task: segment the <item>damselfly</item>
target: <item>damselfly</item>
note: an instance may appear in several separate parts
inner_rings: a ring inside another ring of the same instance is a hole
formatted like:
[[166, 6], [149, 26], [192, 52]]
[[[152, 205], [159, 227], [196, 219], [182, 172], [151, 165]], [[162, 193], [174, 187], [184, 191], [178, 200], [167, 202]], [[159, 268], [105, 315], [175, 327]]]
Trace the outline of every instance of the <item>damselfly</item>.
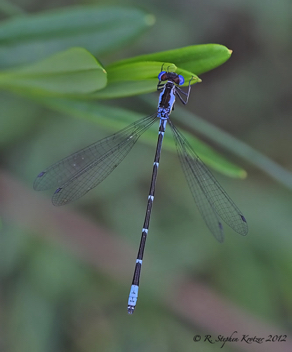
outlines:
[[52, 197], [53, 204], [58, 206], [66, 204], [79, 198], [95, 187], [103, 180], [116, 168], [129, 152], [140, 137], [155, 121], [159, 120], [158, 138], [148, 199], [145, 218], [130, 292], [128, 302], [128, 313], [133, 314], [137, 302], [140, 276], [145, 245], [148, 232], [151, 212], [155, 193], [155, 189], [162, 144], [167, 121], [172, 130], [180, 161], [192, 194], [200, 212], [211, 232], [219, 242], [223, 242], [223, 228], [220, 218], [240, 235], [246, 235], [248, 231], [246, 219], [241, 212], [197, 155], [185, 138], [174, 125], [169, 116], [173, 109], [176, 97], [184, 104], [188, 103], [192, 78], [189, 82], [187, 93], [179, 87], [184, 84], [184, 77], [174, 72], [161, 71], [159, 75], [157, 89], [160, 93], [157, 112], [131, 124], [122, 130], [91, 145], [69, 156], [54, 164], [38, 175], [34, 182], [34, 190], [46, 190], [53, 187], [57, 188]]

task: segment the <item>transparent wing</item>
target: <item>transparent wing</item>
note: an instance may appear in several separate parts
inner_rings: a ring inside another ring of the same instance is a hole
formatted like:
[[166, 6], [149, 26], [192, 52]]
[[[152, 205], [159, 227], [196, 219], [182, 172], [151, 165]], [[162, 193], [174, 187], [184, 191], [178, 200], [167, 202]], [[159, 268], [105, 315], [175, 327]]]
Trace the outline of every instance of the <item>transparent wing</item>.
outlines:
[[79, 198], [96, 186], [103, 180], [116, 168], [129, 152], [139, 138], [157, 119], [156, 114], [142, 118], [120, 131], [93, 144], [65, 158], [54, 164], [39, 174], [35, 180], [33, 186], [35, 190], [46, 190], [54, 187], [58, 187], [53, 196], [52, 201], [54, 205], [63, 205]]
[[233, 230], [242, 235], [246, 235], [248, 231], [248, 228], [246, 220], [242, 213], [217, 181], [209, 170], [193, 150], [183, 135], [178, 130], [170, 120], [169, 122], [174, 135], [180, 161], [193, 196], [200, 212], [211, 232], [219, 242], [223, 242], [224, 238], [223, 231], [223, 227], [220, 218], [230, 226]]

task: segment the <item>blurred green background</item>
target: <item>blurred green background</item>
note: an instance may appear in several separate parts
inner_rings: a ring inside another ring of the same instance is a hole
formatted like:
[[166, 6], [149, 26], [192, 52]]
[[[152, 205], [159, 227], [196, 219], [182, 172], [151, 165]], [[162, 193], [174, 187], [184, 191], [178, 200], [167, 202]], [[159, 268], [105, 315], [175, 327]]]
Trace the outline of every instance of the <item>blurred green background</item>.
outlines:
[[[214, 351], [221, 347], [221, 343], [193, 342], [194, 335], [230, 336], [235, 330], [237, 338], [247, 334], [260, 337], [287, 335], [287, 341], [256, 343], [237, 342], [224, 344], [224, 351], [291, 351], [292, 307], [291, 174], [272, 167], [286, 183], [276, 181], [257, 167], [257, 162], [249, 163], [257, 154], [252, 152], [243, 159], [221, 148], [212, 140], [203, 139], [249, 173], [245, 180], [232, 179], [216, 173], [216, 177], [245, 215], [249, 225], [249, 235], [243, 239], [225, 226], [226, 240], [220, 245], [210, 234], [195, 206], [176, 155], [165, 150], [162, 155], [148, 241], [145, 254], [137, 308], [133, 316], [127, 316], [126, 307], [146, 204], [155, 146], [138, 143], [121, 165], [99, 187], [68, 207], [54, 208], [50, 202], [50, 193], [38, 194], [32, 190], [32, 183], [38, 173], [55, 161], [109, 134], [95, 122], [73, 118], [70, 114], [61, 114], [23, 97], [4, 91], [0, 94], [0, 143], [1, 151], [0, 204], [2, 227], [0, 239], [1, 307], [1, 331], [0, 350], [16, 352], [75, 351]], [[263, 0], [147, 1], [103, 1], [97, 2], [16, 0], [0, 4], [2, 21], [46, 10], [63, 8], [64, 13], [73, 5], [119, 5], [138, 8], [148, 16], [148, 25], [133, 37], [122, 43], [117, 43], [115, 50], [98, 53], [91, 51], [105, 65], [119, 59], [196, 44], [216, 43], [226, 46], [234, 52], [229, 61], [217, 69], [200, 76], [203, 82], [194, 86], [187, 109], [254, 148], [285, 168], [291, 171], [292, 89], [291, 58], [292, 0], [267, 1]], [[154, 112], [153, 108], [137, 97], [108, 101], [111, 106], [125, 107], [146, 115]], [[22, 59], [16, 51], [10, 58], [2, 52], [2, 69]], [[0, 38], [0, 45], [9, 49], [11, 42]], [[94, 48], [95, 36], [91, 41], [81, 47]], [[174, 111], [173, 118], [179, 126], [179, 114]], [[153, 93], [148, 97], [157, 101], [157, 94]]]

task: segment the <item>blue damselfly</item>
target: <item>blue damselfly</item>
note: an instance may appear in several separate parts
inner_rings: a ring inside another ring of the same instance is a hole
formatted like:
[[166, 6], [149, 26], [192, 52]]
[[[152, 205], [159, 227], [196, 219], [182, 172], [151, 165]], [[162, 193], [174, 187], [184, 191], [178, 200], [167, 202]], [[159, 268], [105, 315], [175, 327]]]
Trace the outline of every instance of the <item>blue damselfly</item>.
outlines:
[[188, 103], [191, 87], [192, 78], [189, 82], [187, 93], [179, 87], [184, 84], [184, 77], [174, 72], [160, 71], [157, 89], [160, 93], [157, 111], [153, 114], [131, 124], [122, 130], [91, 145], [69, 156], [54, 164], [39, 174], [34, 182], [34, 190], [46, 190], [54, 187], [57, 188], [52, 197], [53, 204], [58, 206], [66, 204], [79, 198], [95, 187], [103, 180], [116, 168], [129, 152], [140, 137], [155, 121], [159, 120], [158, 139], [156, 149], [145, 217], [128, 303], [128, 313], [133, 314], [137, 302], [140, 276], [144, 251], [148, 232], [151, 213], [155, 192], [155, 188], [163, 139], [167, 122], [168, 122], [172, 130], [180, 161], [192, 194], [200, 212], [211, 232], [219, 242], [223, 242], [223, 228], [220, 218], [239, 234], [246, 235], [248, 231], [246, 219], [238, 208], [216, 180], [209, 170], [197, 155], [183, 135], [178, 130], [170, 119], [170, 115], [173, 109], [176, 97], [184, 104]]

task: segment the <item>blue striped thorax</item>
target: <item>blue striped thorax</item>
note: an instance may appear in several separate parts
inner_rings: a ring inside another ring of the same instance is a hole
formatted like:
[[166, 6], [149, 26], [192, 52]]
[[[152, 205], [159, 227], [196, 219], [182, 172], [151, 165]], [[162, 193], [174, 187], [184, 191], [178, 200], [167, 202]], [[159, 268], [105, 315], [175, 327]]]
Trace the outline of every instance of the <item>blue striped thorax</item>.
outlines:
[[168, 117], [173, 109], [173, 108], [175, 101], [175, 91], [176, 87], [174, 83], [169, 81], [164, 85], [163, 91], [160, 94], [158, 104], [157, 113], [157, 117], [160, 118], [168, 118]]

